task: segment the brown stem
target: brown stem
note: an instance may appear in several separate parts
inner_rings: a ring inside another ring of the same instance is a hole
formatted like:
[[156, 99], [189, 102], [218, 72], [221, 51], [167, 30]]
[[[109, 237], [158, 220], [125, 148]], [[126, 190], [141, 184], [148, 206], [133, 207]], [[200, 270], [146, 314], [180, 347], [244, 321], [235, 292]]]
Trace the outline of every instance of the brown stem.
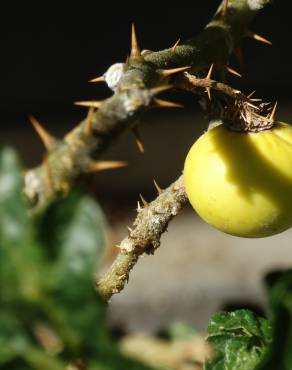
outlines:
[[152, 254], [160, 245], [160, 239], [167, 227], [171, 219], [178, 214], [181, 209], [187, 204], [187, 198], [183, 182], [183, 176], [182, 176], [166, 189], [162, 191], [155, 200], [141, 208], [139, 205], [137, 217], [133, 223], [133, 230], [130, 231], [128, 236], [119, 244], [120, 252], [109, 269], [101, 279], [97, 282], [98, 291], [105, 300], [109, 300], [112, 295], [121, 291], [128, 280], [129, 274], [141, 255], [145, 253]]
[[[219, 92], [229, 99], [224, 99], [223, 109], [223, 113], [220, 114], [220, 120], [231, 130], [239, 132], [258, 132], [271, 129], [276, 124], [275, 115], [276, 103], [274, 107], [269, 103], [265, 103], [260, 99], [254, 99], [249, 96], [244, 95], [241, 91], [235, 89], [221, 82], [216, 81], [209, 78], [199, 78], [186, 72], [176, 79], [176, 86], [181, 89], [194, 92], [198, 92], [198, 89], [212, 89]], [[211, 93], [207, 94], [211, 97]]]

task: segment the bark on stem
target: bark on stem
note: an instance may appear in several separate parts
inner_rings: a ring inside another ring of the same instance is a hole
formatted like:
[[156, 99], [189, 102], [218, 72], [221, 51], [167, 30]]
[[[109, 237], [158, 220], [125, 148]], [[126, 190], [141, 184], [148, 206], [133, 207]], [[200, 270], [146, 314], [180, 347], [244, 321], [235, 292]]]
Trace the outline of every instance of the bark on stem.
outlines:
[[183, 175], [169, 187], [161, 192], [155, 200], [142, 208], [139, 207], [137, 216], [133, 224], [133, 230], [130, 231], [128, 236], [120, 243], [120, 252], [113, 264], [101, 279], [97, 282], [98, 291], [105, 300], [109, 300], [112, 295], [121, 291], [128, 280], [130, 272], [138, 260], [140, 256], [144, 253], [152, 254], [159, 247], [161, 236], [166, 229], [170, 220], [179, 213], [179, 212], [187, 203], [187, 198], [184, 187], [183, 180]]

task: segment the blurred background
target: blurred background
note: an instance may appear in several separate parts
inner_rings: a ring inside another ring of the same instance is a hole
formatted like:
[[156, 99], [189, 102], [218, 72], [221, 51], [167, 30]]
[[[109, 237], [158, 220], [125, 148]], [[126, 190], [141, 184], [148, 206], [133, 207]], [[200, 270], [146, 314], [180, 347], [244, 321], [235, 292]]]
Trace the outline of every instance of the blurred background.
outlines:
[[[186, 39], [200, 31], [216, 11], [220, 1], [210, 0], [182, 1], [176, 4], [168, 1], [112, 2], [89, 1], [75, 2], [7, 2], [2, 4], [0, 28], [1, 46], [0, 70], [1, 76], [0, 92], [1, 96], [0, 143], [14, 146], [18, 150], [26, 168], [38, 164], [42, 159], [44, 151], [27, 118], [29, 114], [35, 115], [51, 132], [60, 137], [84, 117], [84, 109], [72, 105], [74, 101], [107, 98], [111, 92], [103, 85], [88, 84], [88, 80], [105, 72], [109, 65], [125, 60], [129, 51], [131, 22], [135, 22], [141, 48], [158, 50], [172, 46], [178, 38]], [[162, 245], [155, 255], [143, 258], [135, 268], [126, 289], [111, 301], [110, 322], [113, 326], [133, 331], [159, 331], [174, 319], [192, 323], [200, 330], [205, 330], [207, 320], [212, 312], [227, 305], [254, 306], [260, 310], [264, 303], [262, 280], [265, 271], [292, 265], [291, 231], [267, 239], [255, 240], [242, 239], [224, 235], [198, 219], [190, 209], [186, 209], [171, 224], [168, 232], [162, 237]], [[194, 95], [178, 93], [174, 99], [185, 104], [185, 110], [165, 110], [149, 112], [142, 118], [140, 127], [146, 150], [143, 156], [139, 153], [132, 135], [126, 134], [106, 153], [105, 158], [129, 161], [129, 168], [95, 174], [87, 180], [87, 187], [104, 208], [109, 224], [109, 250], [105, 263], [110, 263], [116, 252], [113, 245], [126, 235], [126, 226], [132, 223], [139, 192], [150, 201], [155, 195], [153, 177], [164, 188], [181, 174], [185, 156], [193, 142], [204, 131], [207, 123]], [[229, 84], [247, 93], [256, 90], [256, 95], [268, 101], [278, 100], [278, 119], [292, 123], [291, 69], [292, 61], [289, 2], [274, 1], [253, 21], [252, 30], [271, 40], [273, 47], [249, 40], [243, 40], [244, 67], [240, 67], [234, 58], [230, 65], [242, 73], [243, 78], [230, 77]]]

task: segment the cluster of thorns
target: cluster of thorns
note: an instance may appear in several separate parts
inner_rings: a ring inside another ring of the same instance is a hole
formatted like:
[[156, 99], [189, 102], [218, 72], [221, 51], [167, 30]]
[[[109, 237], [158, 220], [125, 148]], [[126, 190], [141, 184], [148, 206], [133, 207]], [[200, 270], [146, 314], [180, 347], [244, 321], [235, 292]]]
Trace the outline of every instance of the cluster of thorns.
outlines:
[[[224, 83], [212, 79], [212, 74], [215, 66], [212, 64], [205, 78], [200, 78], [188, 72], [192, 67], [181, 67], [161, 70], [157, 71], [165, 78], [170, 78], [174, 76], [173, 80], [173, 84], [168, 84], [150, 89], [153, 96], [151, 107], [184, 107], [180, 104], [160, 99], [154, 96], [162, 92], [175, 88], [197, 92], [204, 90], [207, 94], [209, 101], [211, 101], [211, 90], [219, 91], [222, 100], [223, 111], [221, 119], [229, 128], [235, 131], [241, 131], [256, 132], [269, 129], [275, 124], [275, 115], [277, 103], [274, 104], [262, 102], [262, 100], [253, 98], [254, 92], [248, 95], [246, 95]], [[91, 131], [93, 116], [95, 110], [101, 107], [104, 101], [81, 101], [74, 104], [89, 108], [86, 120], [86, 130]], [[36, 131], [42, 140], [46, 148], [51, 148], [55, 140], [33, 116], [29, 116], [30, 120]], [[145, 51], [142, 52], [138, 44], [134, 25], [132, 25], [131, 48], [131, 53], [128, 60], [139, 60], [143, 61], [143, 55]], [[106, 169], [117, 168], [125, 166], [127, 162], [121, 161], [98, 161], [89, 173]], [[132, 129], [139, 151], [143, 153], [145, 149], [142, 139], [136, 125]], [[246, 36], [269, 45], [272, 43], [265, 38], [251, 31], [247, 31]], [[240, 73], [226, 65], [219, 65], [215, 67], [223, 68], [227, 72], [237, 76], [241, 77]], [[221, 11], [221, 16], [226, 17], [228, 5], [228, 0], [223, 0]], [[235, 53], [241, 65], [243, 63], [242, 53], [240, 48], [235, 48]], [[91, 82], [102, 82], [106, 81], [105, 74], [89, 81]], [[174, 54], [181, 40], [178, 40], [171, 49]]]

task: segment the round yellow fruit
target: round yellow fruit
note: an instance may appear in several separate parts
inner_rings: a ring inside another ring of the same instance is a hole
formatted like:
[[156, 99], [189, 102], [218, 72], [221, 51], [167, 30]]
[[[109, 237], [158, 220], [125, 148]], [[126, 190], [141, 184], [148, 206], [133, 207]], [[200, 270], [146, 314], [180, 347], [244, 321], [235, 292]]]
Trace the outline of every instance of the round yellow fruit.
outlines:
[[194, 143], [187, 156], [184, 168], [184, 180], [187, 195], [193, 207], [204, 220], [218, 229], [226, 233], [242, 237], [254, 238], [270, 236], [282, 232], [292, 226], [292, 126], [282, 123], [277, 123], [272, 129], [256, 133], [240, 133], [232, 131], [222, 125], [216, 127], [205, 133]]

